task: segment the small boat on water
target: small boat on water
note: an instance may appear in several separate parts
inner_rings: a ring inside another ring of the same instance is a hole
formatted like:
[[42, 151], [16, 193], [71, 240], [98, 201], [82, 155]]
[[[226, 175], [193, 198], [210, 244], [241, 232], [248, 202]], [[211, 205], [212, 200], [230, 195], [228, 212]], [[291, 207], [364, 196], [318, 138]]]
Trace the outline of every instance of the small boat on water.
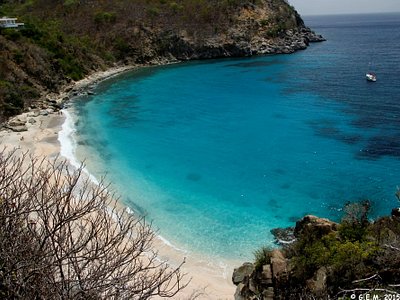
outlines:
[[366, 74], [366, 80], [372, 82], [376, 82], [377, 78], [375, 73], [369, 72], [367, 73]]

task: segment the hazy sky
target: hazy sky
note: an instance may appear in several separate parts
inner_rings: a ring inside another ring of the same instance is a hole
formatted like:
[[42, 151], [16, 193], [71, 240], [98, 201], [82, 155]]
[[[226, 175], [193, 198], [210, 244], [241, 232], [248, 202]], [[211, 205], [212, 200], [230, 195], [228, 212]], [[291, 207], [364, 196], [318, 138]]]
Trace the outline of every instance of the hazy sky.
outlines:
[[289, 0], [289, 3], [293, 5], [301, 15], [313, 15], [352, 13], [394, 12], [400, 12], [400, 0]]

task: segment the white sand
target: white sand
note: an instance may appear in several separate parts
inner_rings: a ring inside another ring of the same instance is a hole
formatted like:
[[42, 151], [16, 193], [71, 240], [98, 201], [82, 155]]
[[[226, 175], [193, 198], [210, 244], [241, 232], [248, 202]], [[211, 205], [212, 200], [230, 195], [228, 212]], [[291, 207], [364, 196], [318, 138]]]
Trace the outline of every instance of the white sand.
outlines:
[[[172, 266], [178, 266], [185, 258], [185, 263], [182, 268], [184, 273], [187, 273], [187, 278], [192, 278], [189, 286], [176, 296], [175, 299], [186, 299], [193, 298], [193, 295], [198, 295], [197, 299], [232, 299], [235, 291], [235, 287], [232, 283], [231, 278], [234, 265], [238, 267], [241, 262], [213, 262], [209, 259], [201, 257], [193, 253], [190, 253], [174, 248], [160, 238], [155, 241], [155, 246], [159, 253], [160, 259], [169, 261]], [[60, 155], [60, 144], [58, 140], [58, 136], [65, 118], [61, 113], [57, 112], [51, 113], [46, 116], [41, 115], [37, 116], [33, 116], [32, 112], [21, 114], [20, 118], [29, 120], [34, 119], [33, 123], [26, 122], [28, 130], [23, 132], [16, 132], [6, 129], [0, 131], [0, 148], [5, 146], [10, 150], [17, 147], [24, 151], [29, 151], [36, 156], [45, 156], [49, 158], [54, 158]], [[76, 83], [72, 86], [65, 87], [61, 93], [57, 96], [59, 102], [68, 95], [67, 91], [85, 88], [87, 86], [132, 68], [134, 67], [126, 67], [122, 68], [116, 68], [103, 72], [96, 73]]]

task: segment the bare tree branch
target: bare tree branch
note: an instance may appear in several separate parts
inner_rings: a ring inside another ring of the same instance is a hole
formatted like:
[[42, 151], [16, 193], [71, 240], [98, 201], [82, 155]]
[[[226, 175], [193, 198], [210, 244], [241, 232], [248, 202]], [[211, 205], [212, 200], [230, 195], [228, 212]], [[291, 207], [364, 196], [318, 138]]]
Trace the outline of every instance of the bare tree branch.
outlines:
[[88, 178], [83, 178], [82, 167], [77, 170], [71, 170], [65, 161], [55, 160], [50, 162], [46, 160], [30, 157], [28, 153], [21, 153], [16, 149], [8, 152], [4, 149], [0, 154], [0, 245], [0, 290], [7, 298], [70, 299], [146, 299], [156, 296], [167, 298], [175, 295], [189, 283], [181, 271], [182, 264], [172, 268], [165, 262], [160, 261], [153, 247], [155, 233], [143, 218], [133, 216], [117, 206], [117, 200], [102, 179], [98, 185], [92, 184]]

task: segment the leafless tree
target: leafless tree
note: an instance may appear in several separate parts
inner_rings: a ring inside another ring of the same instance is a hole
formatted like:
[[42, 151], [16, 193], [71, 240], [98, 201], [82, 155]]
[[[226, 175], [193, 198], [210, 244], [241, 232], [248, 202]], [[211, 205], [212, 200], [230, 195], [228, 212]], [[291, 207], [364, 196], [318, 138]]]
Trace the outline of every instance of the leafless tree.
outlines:
[[116, 200], [102, 180], [97, 186], [82, 174], [82, 168], [71, 170], [67, 163], [58, 159], [51, 161], [35, 158], [26, 153], [21, 153], [17, 150], [7, 151], [3, 149], [0, 153], [0, 298], [15, 299], [147, 299], [155, 296], [172, 297], [188, 284], [180, 265], [173, 268], [159, 259], [153, 245], [155, 234], [151, 227], [144, 219], [133, 216], [118, 206]]

